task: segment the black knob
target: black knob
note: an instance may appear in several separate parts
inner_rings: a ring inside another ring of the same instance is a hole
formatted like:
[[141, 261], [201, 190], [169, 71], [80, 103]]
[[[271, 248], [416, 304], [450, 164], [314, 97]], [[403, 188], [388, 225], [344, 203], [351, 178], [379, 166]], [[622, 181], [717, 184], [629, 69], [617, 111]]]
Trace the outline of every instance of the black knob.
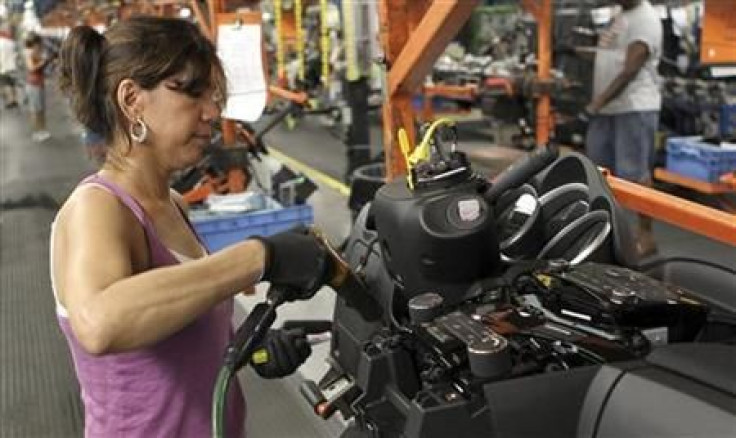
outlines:
[[444, 300], [438, 293], [425, 293], [424, 294], [418, 295], [409, 300], [408, 307], [411, 321], [416, 324], [429, 322], [436, 318], [439, 314]]
[[508, 349], [508, 343], [506, 339], [497, 335], [493, 335], [471, 342], [467, 347], [470, 369], [473, 375], [478, 378], [485, 379], [499, 378], [508, 374], [511, 369], [511, 358]]

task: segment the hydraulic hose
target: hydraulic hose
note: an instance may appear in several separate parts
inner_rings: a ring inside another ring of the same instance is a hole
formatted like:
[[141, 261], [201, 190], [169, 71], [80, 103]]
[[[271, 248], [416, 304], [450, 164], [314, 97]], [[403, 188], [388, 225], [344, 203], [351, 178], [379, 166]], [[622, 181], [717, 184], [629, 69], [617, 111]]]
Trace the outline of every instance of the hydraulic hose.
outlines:
[[212, 436], [216, 438], [225, 438], [225, 402], [230, 381], [234, 373], [232, 370], [225, 366], [223, 366], [218, 373], [214, 389], [212, 411]]
[[212, 404], [212, 435], [216, 438], [226, 438], [226, 414], [225, 410], [227, 393], [232, 378], [239, 369], [246, 364], [253, 353], [257, 348], [276, 318], [276, 308], [285, 301], [284, 292], [273, 288], [269, 290], [267, 302], [257, 304], [249, 314], [243, 324], [239, 327], [226, 351], [225, 358], [216, 380]]

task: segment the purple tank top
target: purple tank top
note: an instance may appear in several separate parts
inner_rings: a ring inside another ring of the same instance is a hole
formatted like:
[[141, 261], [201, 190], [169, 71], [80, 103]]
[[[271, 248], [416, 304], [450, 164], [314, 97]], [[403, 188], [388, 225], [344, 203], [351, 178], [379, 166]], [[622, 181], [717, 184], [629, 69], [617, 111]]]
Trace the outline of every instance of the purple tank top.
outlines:
[[[227, 344], [232, 335], [231, 319], [233, 312], [233, 301], [229, 300], [220, 304], [172, 336], [152, 346], [135, 351], [97, 356], [90, 355], [81, 346], [73, 333], [68, 318], [58, 317], [60, 326], [69, 344], [81, 390], [81, 394], [85, 409], [85, 437], [139, 437], [143, 438], [164, 437], [194, 437], [199, 438], [211, 436], [211, 406], [215, 382]], [[132, 210], [144, 228], [150, 252], [152, 269], [179, 263], [159, 239], [151, 222], [135, 199], [118, 186], [94, 174], [79, 184], [96, 183], [107, 188]], [[228, 407], [227, 436], [239, 437], [244, 436], [245, 404], [239, 385], [233, 380], [228, 395]]]

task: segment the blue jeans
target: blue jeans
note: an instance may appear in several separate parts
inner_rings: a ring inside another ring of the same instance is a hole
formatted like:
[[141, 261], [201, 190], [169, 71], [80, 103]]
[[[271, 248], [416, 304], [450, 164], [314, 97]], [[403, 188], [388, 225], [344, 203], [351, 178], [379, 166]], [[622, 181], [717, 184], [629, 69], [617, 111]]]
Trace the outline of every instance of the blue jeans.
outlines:
[[45, 111], [45, 91], [43, 86], [38, 86], [27, 84], [26, 87], [26, 95], [28, 104], [28, 108], [31, 113], [37, 113]]
[[633, 182], [642, 183], [651, 181], [654, 158], [654, 149], [655, 135], [659, 122], [659, 111], [645, 111], [643, 112], [634, 112], [611, 115], [598, 115], [589, 122], [586, 140], [586, 151], [590, 159], [600, 166], [608, 168], [616, 176]]

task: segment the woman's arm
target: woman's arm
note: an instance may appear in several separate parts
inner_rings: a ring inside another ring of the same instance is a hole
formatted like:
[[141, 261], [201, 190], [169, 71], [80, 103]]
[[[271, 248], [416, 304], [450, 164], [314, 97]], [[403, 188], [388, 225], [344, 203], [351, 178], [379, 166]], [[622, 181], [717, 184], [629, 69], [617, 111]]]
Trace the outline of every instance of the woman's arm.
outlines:
[[259, 280], [264, 263], [264, 249], [261, 243], [254, 240], [246, 241], [206, 257], [179, 265], [149, 270], [139, 274], [134, 274], [133, 253], [143, 240], [141, 227], [128, 209], [108, 193], [93, 189], [83, 189], [77, 193], [56, 228], [66, 252], [63, 259], [56, 258], [63, 281], [58, 285], [75, 334], [85, 349], [93, 355], [125, 351], [148, 346], [173, 334], [221, 301], [232, 296], [244, 287]]

